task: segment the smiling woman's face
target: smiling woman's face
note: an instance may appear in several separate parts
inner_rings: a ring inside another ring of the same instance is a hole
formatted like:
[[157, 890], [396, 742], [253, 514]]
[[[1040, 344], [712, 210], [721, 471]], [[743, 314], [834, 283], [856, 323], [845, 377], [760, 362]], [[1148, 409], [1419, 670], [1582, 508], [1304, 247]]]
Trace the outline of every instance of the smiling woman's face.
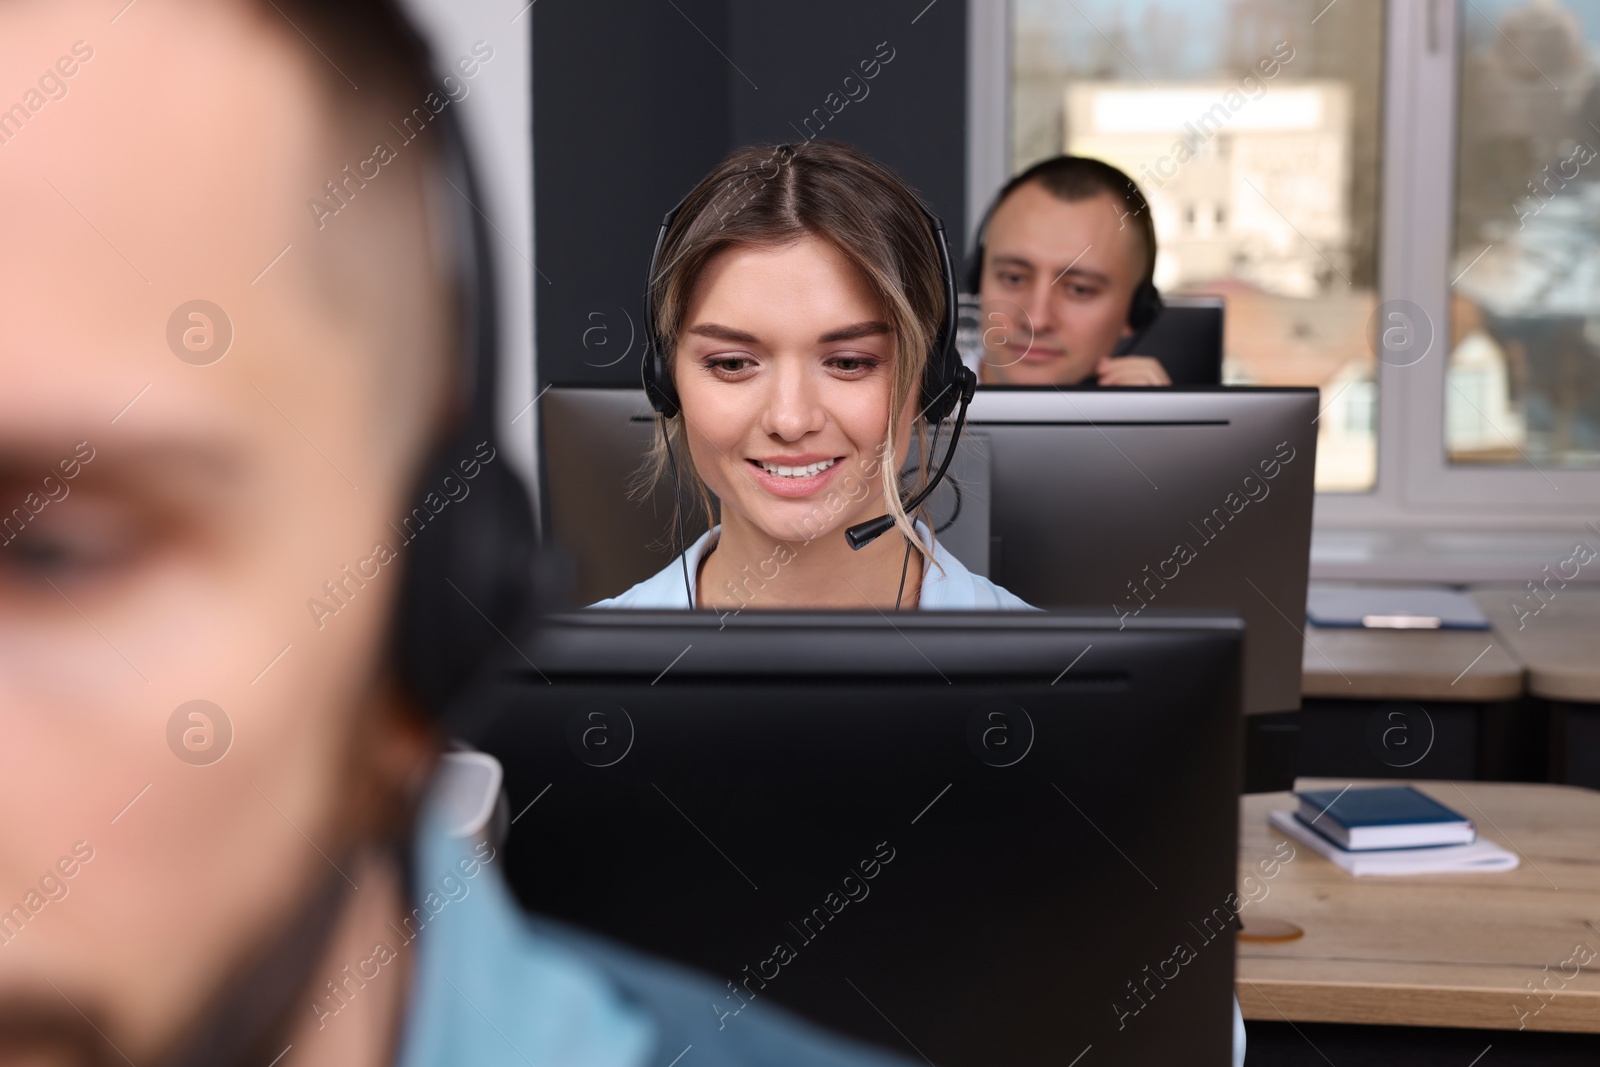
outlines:
[[[673, 371], [694, 466], [721, 504], [725, 532], [759, 533], [779, 542], [801, 542], [882, 513], [880, 461], [891, 399], [896, 342], [885, 313], [863, 274], [830, 243], [810, 236], [780, 247], [735, 246], [712, 257], [694, 285], [678, 337]], [[905, 456], [917, 396], [912, 390], [896, 420], [896, 456]]]

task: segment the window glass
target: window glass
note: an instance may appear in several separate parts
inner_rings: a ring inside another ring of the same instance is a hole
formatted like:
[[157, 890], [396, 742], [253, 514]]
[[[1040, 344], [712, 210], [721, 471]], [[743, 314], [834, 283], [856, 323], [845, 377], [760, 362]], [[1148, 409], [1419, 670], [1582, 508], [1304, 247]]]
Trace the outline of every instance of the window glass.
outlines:
[[1446, 447], [1452, 463], [1582, 467], [1600, 466], [1600, 3], [1558, 3], [1553, 0], [1473, 0], [1462, 7], [1457, 197], [1452, 272], [1451, 352], [1445, 389]]
[[1155, 280], [1164, 293], [1225, 297], [1225, 379], [1236, 384], [1316, 385], [1323, 390], [1317, 474], [1318, 490], [1369, 491], [1376, 472], [1373, 321], [1377, 303], [1377, 236], [1383, 7], [1379, 0], [1166, 0], [1015, 0], [1012, 12], [1012, 172], [1062, 151], [1101, 157], [1132, 175], [1150, 202], [1160, 247]]

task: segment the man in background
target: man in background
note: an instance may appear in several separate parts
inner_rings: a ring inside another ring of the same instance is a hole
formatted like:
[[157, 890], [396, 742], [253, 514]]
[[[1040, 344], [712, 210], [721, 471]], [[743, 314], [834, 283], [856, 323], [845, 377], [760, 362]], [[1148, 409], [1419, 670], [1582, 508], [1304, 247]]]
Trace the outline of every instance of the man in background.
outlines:
[[1063, 155], [1038, 163], [1006, 183], [987, 213], [968, 286], [979, 300], [979, 344], [972, 347], [981, 381], [988, 384], [1146, 386], [1171, 385], [1171, 380], [1157, 359], [1138, 355], [1113, 355], [1120, 341], [1134, 336], [1159, 306], [1153, 284], [1157, 240], [1147, 203], [1134, 182], [1118, 169], [1099, 160]]

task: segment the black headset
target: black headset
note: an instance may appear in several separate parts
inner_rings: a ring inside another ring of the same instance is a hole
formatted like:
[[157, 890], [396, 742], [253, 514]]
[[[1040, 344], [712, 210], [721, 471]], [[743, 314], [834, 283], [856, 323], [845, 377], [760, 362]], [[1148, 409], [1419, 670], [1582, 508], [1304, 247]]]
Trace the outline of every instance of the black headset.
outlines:
[[[943, 222], [913, 191], [891, 173], [890, 177], [926, 219], [939, 257], [945, 297], [945, 313], [928, 355], [920, 388], [920, 414], [936, 427], [955, 410], [956, 420], [945, 456], [932, 479], [902, 506], [907, 513], [914, 513], [928, 499], [946, 475], [952, 461], [977, 384], [976, 374], [964, 365], [956, 346], [958, 307], [955, 277]], [[666, 434], [664, 421], [681, 413], [681, 403], [666, 363], [654, 313], [654, 289], [661, 253], [669, 232], [687, 202], [686, 196], [663, 217], [652, 254], [645, 289], [645, 346], [641, 363], [642, 384], [652, 407], [662, 418], [662, 434]], [[850, 527], [845, 534], [852, 549], [861, 549], [894, 526], [894, 517], [887, 514]]]
[[[462, 420], [431, 453], [410, 502], [431, 518], [397, 549], [402, 561], [402, 583], [393, 646], [394, 660], [405, 682], [431, 711], [442, 716], [453, 700], [510, 640], [534, 602], [535, 531], [529, 494], [497, 442], [495, 404], [499, 352], [496, 277], [483, 217], [476, 208], [483, 194], [454, 105], [438, 113], [444, 172], [462, 195], [448, 194], [460, 217], [451, 230], [460, 240], [458, 285], [463, 349], [468, 358], [468, 408]], [[443, 487], [447, 476], [468, 487], [466, 497], [450, 501]], [[422, 503], [430, 495], [448, 501], [436, 515]], [[492, 459], [484, 463], [477, 452], [484, 441], [496, 450]], [[464, 477], [474, 461], [479, 465], [477, 476]]]
[[[978, 229], [976, 247], [968, 265], [966, 280], [967, 291], [974, 296], [979, 293], [986, 253], [986, 232], [993, 215], [1003, 201], [1016, 189], [1039, 176], [1041, 172], [1065, 159], [1077, 159], [1082, 157], [1056, 156], [1035, 164], [1012, 178], [1004, 185], [989, 206]], [[1126, 318], [1127, 325], [1136, 332], [1122, 347], [1136, 344], [1160, 315], [1165, 306], [1159, 291], [1153, 282], [1154, 258], [1152, 253], [1143, 277], [1132, 294]], [[1130, 187], [1136, 188], [1126, 175], [1108, 164], [1094, 160], [1089, 162], [1096, 163], [1124, 179]]]

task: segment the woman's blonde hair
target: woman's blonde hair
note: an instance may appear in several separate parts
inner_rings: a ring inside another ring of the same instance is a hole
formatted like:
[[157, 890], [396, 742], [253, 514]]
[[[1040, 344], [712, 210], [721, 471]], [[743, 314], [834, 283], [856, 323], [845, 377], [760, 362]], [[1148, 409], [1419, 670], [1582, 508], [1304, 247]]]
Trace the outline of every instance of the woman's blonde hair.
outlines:
[[[829, 242], [859, 270], [880, 304], [895, 339], [891, 393], [884, 438], [877, 459], [886, 509], [896, 526], [921, 553], [932, 557], [903, 508], [898, 475], [902, 459], [893, 446], [897, 419], [908, 398], [919, 395], [926, 364], [946, 313], [944, 275], [934, 237], [924, 210], [892, 172], [858, 150], [836, 141], [739, 148], [719, 163], [686, 197], [664, 238], [648, 291], [650, 314], [669, 381], [674, 373], [676, 343], [693, 289], [703, 269], [719, 253], [734, 246], [783, 246], [809, 235]], [[687, 451], [682, 412], [670, 418], [658, 417], [659, 434], [643, 480], [647, 489], [670, 477], [675, 459], [680, 480], [686, 476], [708, 523], [713, 519], [711, 498]], [[928, 479], [928, 448], [922, 447], [917, 477], [920, 488]], [[920, 440], [927, 423], [919, 411], [913, 426]]]

